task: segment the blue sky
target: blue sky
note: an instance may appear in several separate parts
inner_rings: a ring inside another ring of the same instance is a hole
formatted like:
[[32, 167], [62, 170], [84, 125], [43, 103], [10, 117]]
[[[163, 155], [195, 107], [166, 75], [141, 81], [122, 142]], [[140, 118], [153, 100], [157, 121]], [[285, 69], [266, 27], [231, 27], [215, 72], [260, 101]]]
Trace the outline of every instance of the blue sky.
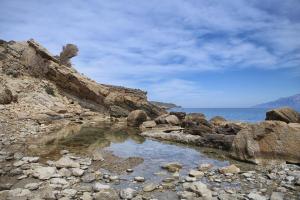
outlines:
[[214, 0], [154, 0], [150, 1], [136, 0], [91, 0], [87, 1], [73, 0], [0, 0], [0, 38], [7, 40], [26, 40], [32, 37], [42, 44], [54, 54], [59, 54], [62, 46], [67, 43], [77, 44], [80, 50], [79, 56], [73, 59], [74, 66], [79, 71], [101, 83], [106, 83], [138, 88], [148, 91], [148, 96], [150, 100], [173, 102], [186, 107], [246, 107], [281, 97], [300, 93], [300, 0], [232, 0], [228, 1]]

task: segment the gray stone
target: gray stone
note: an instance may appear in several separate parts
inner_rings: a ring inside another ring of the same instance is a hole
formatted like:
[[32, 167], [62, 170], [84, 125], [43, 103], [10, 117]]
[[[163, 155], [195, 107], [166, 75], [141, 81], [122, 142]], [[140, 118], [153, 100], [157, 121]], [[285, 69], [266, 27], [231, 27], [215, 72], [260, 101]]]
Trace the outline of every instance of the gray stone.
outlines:
[[150, 183], [148, 184], [143, 187], [143, 191], [146, 192], [150, 192], [155, 190], [157, 186], [153, 183]]
[[193, 192], [195, 193], [202, 197], [203, 200], [211, 200], [212, 198], [212, 194], [211, 190], [209, 190], [205, 184], [199, 181], [198, 182], [188, 183], [184, 183], [183, 185], [184, 189], [187, 189], [185, 190]]
[[96, 182], [93, 186], [93, 190], [97, 192], [102, 190], [105, 189], [110, 189], [110, 185], [102, 184], [98, 182]]
[[59, 159], [56, 163], [56, 167], [61, 168], [80, 168], [80, 164], [77, 162], [76, 162], [68, 157], [63, 157]]
[[94, 200], [119, 200], [119, 196], [115, 190], [113, 189], [102, 189], [101, 191], [97, 192], [94, 196]]
[[123, 199], [131, 199], [135, 197], [137, 193], [137, 191], [131, 188], [125, 188], [127, 189], [122, 189], [120, 192], [120, 197]]
[[272, 192], [270, 199], [271, 200], [283, 200], [284, 198], [284, 194], [280, 192]]
[[266, 197], [254, 192], [252, 192], [246, 196], [251, 200], [267, 200], [267, 198]]
[[56, 168], [54, 167], [37, 167], [33, 172], [33, 176], [37, 178], [42, 180], [46, 180], [52, 177], [56, 172]]

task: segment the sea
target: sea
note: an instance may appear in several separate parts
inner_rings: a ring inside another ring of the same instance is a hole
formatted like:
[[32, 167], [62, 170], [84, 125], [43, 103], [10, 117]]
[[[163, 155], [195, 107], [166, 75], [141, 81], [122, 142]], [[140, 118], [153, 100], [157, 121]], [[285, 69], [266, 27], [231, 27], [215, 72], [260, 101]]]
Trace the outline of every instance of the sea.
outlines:
[[188, 113], [203, 113], [206, 117], [206, 119], [210, 119], [215, 116], [221, 116], [228, 120], [232, 121], [247, 122], [253, 123], [257, 122], [262, 121], [264, 120], [266, 116], [266, 112], [271, 109], [265, 108], [173, 108], [168, 111], [180, 111]]

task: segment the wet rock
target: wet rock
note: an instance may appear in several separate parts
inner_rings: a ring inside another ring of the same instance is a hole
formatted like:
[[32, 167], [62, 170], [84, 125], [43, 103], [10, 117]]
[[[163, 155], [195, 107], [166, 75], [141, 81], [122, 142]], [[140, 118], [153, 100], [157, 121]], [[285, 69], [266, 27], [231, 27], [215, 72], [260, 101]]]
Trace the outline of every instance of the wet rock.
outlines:
[[120, 192], [120, 197], [123, 199], [131, 199], [135, 197], [137, 193], [137, 191], [131, 188], [125, 188], [127, 189], [122, 189]]
[[235, 137], [232, 145], [232, 156], [238, 159], [247, 161], [252, 162], [257, 164], [270, 163], [270, 161], [284, 161], [292, 163], [300, 163], [300, 158], [299, 154], [300, 150], [300, 128], [294, 127], [284, 122], [276, 121], [266, 121], [258, 124], [249, 124], [247, 128], [243, 128]]
[[150, 183], [148, 184], [143, 187], [143, 191], [146, 192], [150, 192], [155, 190], [157, 186], [153, 183]]
[[182, 170], [182, 165], [180, 163], [176, 162], [171, 162], [173, 163], [168, 163], [162, 166], [162, 168], [168, 170], [170, 172], [176, 172], [180, 170], [181, 168]]
[[131, 173], [133, 172], [133, 169], [127, 169], [126, 172]]
[[189, 175], [189, 176], [196, 177], [197, 178], [205, 176], [203, 175], [205, 174], [201, 171], [195, 170], [190, 170]]
[[219, 169], [219, 172], [223, 174], [227, 174], [229, 173], [233, 174], [241, 172], [240, 171], [240, 169], [234, 165], [229, 165], [231, 166], [226, 166]]
[[97, 192], [102, 190], [105, 189], [110, 189], [110, 185], [102, 184], [98, 182], [96, 182], [95, 184], [94, 182], [93, 189], [93, 190]]
[[96, 150], [95, 152], [94, 150], [92, 157], [93, 161], [103, 161], [104, 160], [103, 156], [100, 151]]
[[134, 177], [134, 180], [138, 182], [144, 182], [145, 180], [145, 178], [140, 176], [136, 176], [138, 177]]
[[280, 192], [272, 192], [270, 199], [271, 200], [283, 200], [284, 198], [284, 194]]
[[282, 121], [288, 123], [300, 123], [300, 114], [296, 111], [291, 108], [287, 107], [283, 107], [283, 108], [274, 109], [267, 112], [266, 115], [266, 120], [277, 120]]
[[143, 123], [143, 122], [147, 120], [147, 115], [145, 111], [141, 110], [137, 110], [130, 112], [127, 118], [127, 125], [130, 126], [137, 127]]
[[57, 168], [80, 168], [80, 164], [77, 162], [76, 162], [68, 157], [64, 157], [60, 158], [58, 161], [57, 160], [55, 164]]
[[33, 172], [33, 176], [39, 179], [44, 180], [51, 179], [49, 178], [53, 177], [56, 172], [56, 168], [54, 167], [37, 167]]
[[183, 184], [184, 189], [188, 191], [193, 192], [200, 196], [201, 197], [203, 198], [201, 199], [207, 200], [211, 200], [212, 198], [212, 194], [211, 190], [209, 190], [205, 184], [199, 181], [198, 182], [186, 183]]
[[94, 200], [119, 200], [119, 196], [115, 190], [113, 189], [102, 189], [101, 191], [97, 192], [94, 196]]
[[188, 182], [195, 182], [197, 180], [196, 177], [192, 177], [189, 176], [185, 177], [185, 181]]
[[208, 163], [206, 163], [199, 165], [198, 168], [199, 171], [207, 171], [213, 167], [213, 165]]

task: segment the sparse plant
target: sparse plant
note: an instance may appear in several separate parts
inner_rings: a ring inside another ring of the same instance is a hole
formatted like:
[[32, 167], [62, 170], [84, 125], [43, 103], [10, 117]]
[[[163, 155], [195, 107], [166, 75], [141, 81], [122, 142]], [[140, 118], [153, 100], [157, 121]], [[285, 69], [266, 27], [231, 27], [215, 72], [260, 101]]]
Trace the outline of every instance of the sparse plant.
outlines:
[[45, 85], [44, 88], [47, 94], [52, 95], [50, 96], [55, 96], [55, 93], [53, 88], [49, 85]]
[[61, 65], [65, 65], [69, 67], [71, 67], [71, 64], [70, 59], [73, 57], [77, 56], [78, 52], [78, 49], [76, 45], [72, 44], [68, 44], [64, 46], [63, 47], [62, 52], [61, 52], [59, 57], [60, 63]]

